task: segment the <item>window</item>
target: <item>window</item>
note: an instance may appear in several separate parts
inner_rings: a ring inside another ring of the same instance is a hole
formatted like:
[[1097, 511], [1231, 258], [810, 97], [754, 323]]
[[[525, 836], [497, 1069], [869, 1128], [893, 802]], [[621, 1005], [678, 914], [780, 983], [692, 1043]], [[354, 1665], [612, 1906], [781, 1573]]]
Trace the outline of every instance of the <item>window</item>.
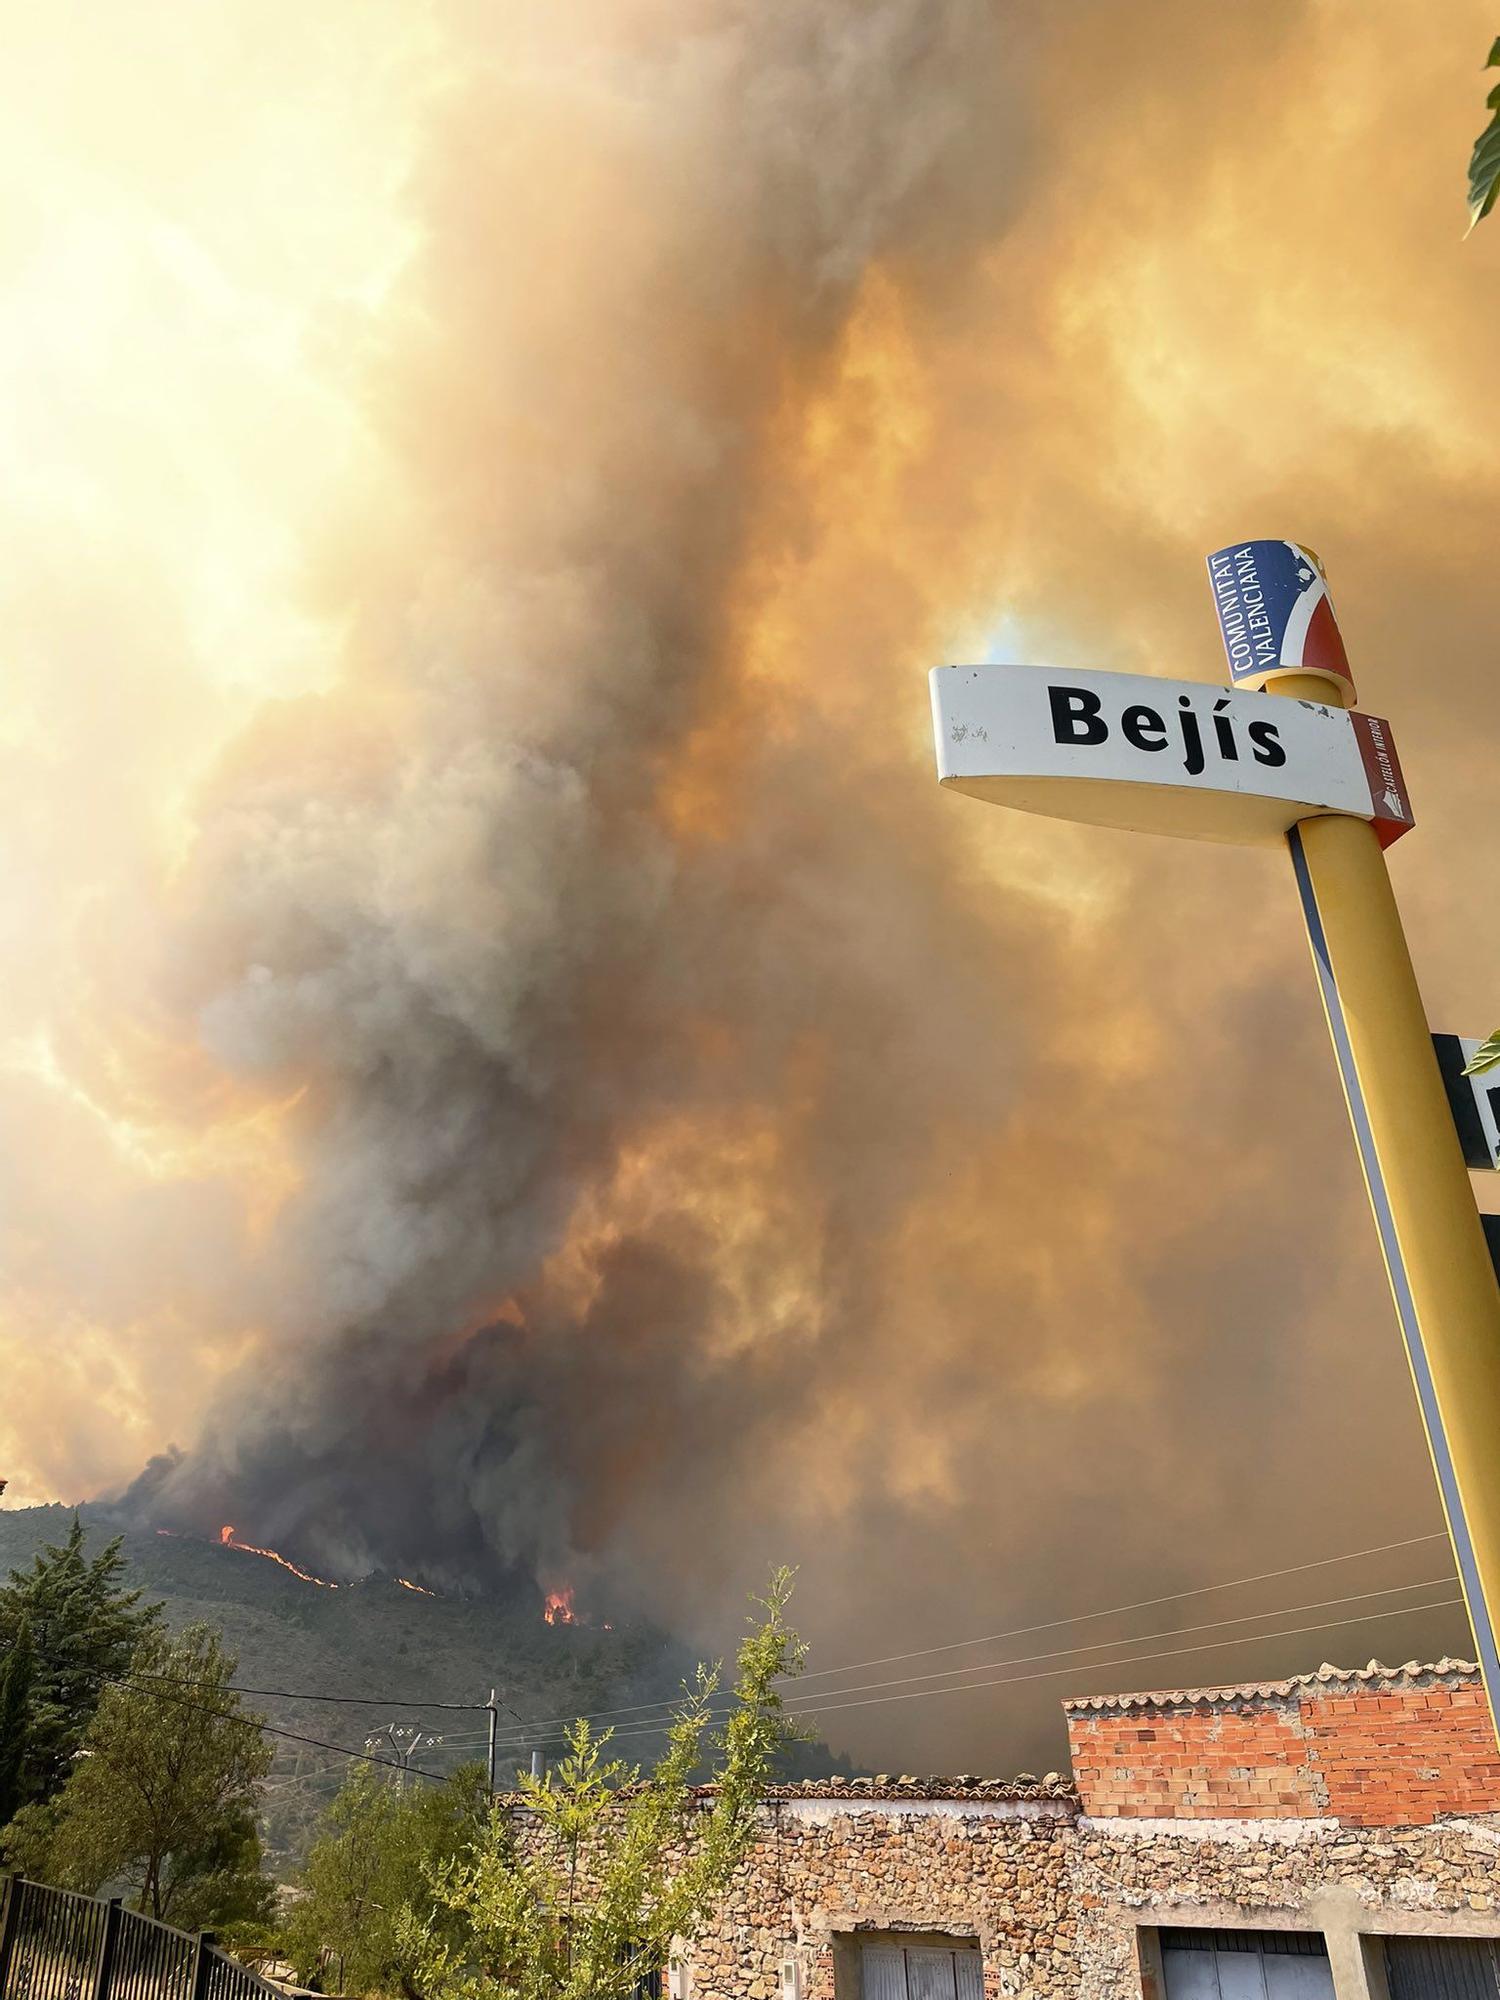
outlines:
[[1390, 2000], [1495, 2000], [1500, 1993], [1500, 1974], [1494, 1940], [1424, 1937], [1388, 1937], [1383, 1941]]
[[977, 1948], [930, 1946], [902, 1946], [866, 1944], [861, 1952], [862, 2000], [983, 2000], [982, 1957]]
[[1172, 1928], [1159, 1933], [1166, 2000], [1335, 2000], [1325, 1940], [1317, 1933]]
[[[652, 1964], [643, 1964], [638, 1971], [633, 1990], [634, 2000], [662, 2000], [663, 1987], [664, 1983], [660, 1967]], [[627, 1947], [621, 1962], [629, 1966], [641, 1956], [641, 1948], [637, 1946]]]

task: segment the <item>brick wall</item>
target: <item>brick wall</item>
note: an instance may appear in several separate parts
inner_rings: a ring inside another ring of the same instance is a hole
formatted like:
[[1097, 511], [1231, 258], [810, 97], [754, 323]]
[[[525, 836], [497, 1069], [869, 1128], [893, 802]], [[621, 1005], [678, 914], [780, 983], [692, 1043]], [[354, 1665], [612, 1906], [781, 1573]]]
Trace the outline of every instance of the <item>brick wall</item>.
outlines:
[[1108, 1711], [1096, 1716], [1068, 1717], [1074, 1771], [1085, 1812], [1095, 1816], [1140, 1818], [1314, 1816], [1323, 1812], [1322, 1793], [1295, 1702], [1275, 1708], [1238, 1709], [1217, 1704], [1174, 1711]]
[[1348, 1693], [1301, 1705], [1316, 1735], [1316, 1753], [1325, 1779], [1329, 1814], [1352, 1826], [1426, 1825], [1443, 1814], [1500, 1811], [1500, 1763], [1489, 1709], [1480, 1686], [1459, 1684], [1379, 1693]]
[[1092, 1699], [1067, 1704], [1072, 1759], [1083, 1809], [1090, 1817], [1145, 1819], [1330, 1818], [1351, 1826], [1425, 1826], [1443, 1815], [1500, 1811], [1500, 1756], [1477, 1672], [1461, 1663], [1441, 1662], [1436, 1668], [1321, 1673], [1259, 1687]]

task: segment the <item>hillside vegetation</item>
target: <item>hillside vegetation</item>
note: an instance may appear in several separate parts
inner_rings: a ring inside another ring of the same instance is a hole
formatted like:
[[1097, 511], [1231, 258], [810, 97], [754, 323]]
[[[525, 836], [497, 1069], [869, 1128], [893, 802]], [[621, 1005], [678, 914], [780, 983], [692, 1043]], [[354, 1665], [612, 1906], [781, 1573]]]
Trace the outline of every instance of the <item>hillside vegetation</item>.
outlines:
[[[261, 1691], [249, 1703], [277, 1728], [353, 1751], [392, 1722], [444, 1738], [413, 1758], [425, 1771], [446, 1772], [485, 1755], [485, 1701], [492, 1685], [500, 1695], [501, 1785], [529, 1760], [529, 1743], [556, 1736], [547, 1726], [556, 1719], [673, 1697], [695, 1656], [649, 1622], [616, 1618], [613, 1630], [585, 1623], [547, 1624], [538, 1598], [524, 1592], [511, 1599], [422, 1595], [379, 1575], [332, 1590], [307, 1582], [264, 1557], [214, 1542], [158, 1534], [127, 1525], [108, 1507], [85, 1506], [80, 1510], [92, 1548], [121, 1533], [133, 1583], [161, 1602], [171, 1630], [202, 1619], [220, 1630], [239, 1661], [237, 1685]], [[312, 1823], [337, 1788], [348, 1759], [319, 1745], [273, 1736], [274, 1762], [265, 1786], [263, 1830], [270, 1858], [284, 1869], [304, 1851]], [[65, 1537], [74, 1510], [58, 1506], [0, 1511], [0, 1572], [28, 1563], [39, 1546]], [[788, 1752], [788, 1773], [818, 1774], [855, 1768], [818, 1743]], [[620, 1739], [621, 1754], [651, 1759], [663, 1738], [642, 1734]], [[442, 1702], [475, 1704], [469, 1713], [441, 1709]], [[338, 1695], [338, 1702], [310, 1699], [313, 1694]]]

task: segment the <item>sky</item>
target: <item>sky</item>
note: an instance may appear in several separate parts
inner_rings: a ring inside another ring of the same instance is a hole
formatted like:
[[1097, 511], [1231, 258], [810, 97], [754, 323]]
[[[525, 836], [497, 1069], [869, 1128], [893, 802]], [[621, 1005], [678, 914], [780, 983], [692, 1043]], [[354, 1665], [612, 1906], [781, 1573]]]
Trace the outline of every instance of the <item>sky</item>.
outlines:
[[[1364, 707], [1392, 719], [1419, 822], [1390, 858], [1434, 1026], [1482, 1034], [1500, 1013], [1488, 716], [1496, 618], [1493, 344], [1500, 224], [1464, 239], [1463, 188], [1493, 20], [1457, 0], [1436, 32], [1393, 0], [1275, 0], [1255, 12], [1082, 0], [549, 0], [118, 2], [92, 19], [9, 3], [4, 20], [0, 805], [0, 1460], [12, 1504], [118, 1493], [172, 1446], [136, 1495], [156, 1519], [241, 1532], [351, 1574], [377, 1561], [458, 1589], [520, 1572], [657, 1614], [715, 1644], [772, 1562], [792, 1561], [817, 1666], [961, 1639], [1428, 1535], [1441, 1524], [1283, 859], [1019, 817], [940, 792], [932, 772], [926, 669], [984, 657], [1222, 679], [1204, 553], [1252, 535], [1298, 538], [1324, 558]], [[1058, 1693], [1142, 1678], [1080, 1668], [1009, 1692], [877, 1703], [829, 1718], [830, 1740], [883, 1767], [1005, 1769], [1049, 1744]], [[1378, 1598], [1322, 1611], [1366, 1622], [1162, 1660], [1150, 1685], [1465, 1647], [1459, 1612], [1374, 1619]], [[1443, 1576], [1439, 1543], [1088, 1627], [1104, 1640]]]

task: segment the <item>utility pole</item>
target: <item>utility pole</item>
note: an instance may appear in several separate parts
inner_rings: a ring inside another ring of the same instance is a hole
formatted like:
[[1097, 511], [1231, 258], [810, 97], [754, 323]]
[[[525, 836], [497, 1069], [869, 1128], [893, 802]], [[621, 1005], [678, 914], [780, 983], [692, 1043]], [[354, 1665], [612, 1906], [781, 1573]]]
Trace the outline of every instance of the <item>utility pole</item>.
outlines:
[[[498, 1750], [497, 1740], [498, 1710], [503, 1705], [522, 1729], [532, 1728], [509, 1702], [501, 1703], [497, 1688], [492, 1687], [487, 1702], [483, 1705], [487, 1712], [487, 1730], [488, 1740], [487, 1773], [489, 1794], [494, 1797], [496, 1789]], [[534, 1776], [538, 1768], [534, 1752], [532, 1766]]]

